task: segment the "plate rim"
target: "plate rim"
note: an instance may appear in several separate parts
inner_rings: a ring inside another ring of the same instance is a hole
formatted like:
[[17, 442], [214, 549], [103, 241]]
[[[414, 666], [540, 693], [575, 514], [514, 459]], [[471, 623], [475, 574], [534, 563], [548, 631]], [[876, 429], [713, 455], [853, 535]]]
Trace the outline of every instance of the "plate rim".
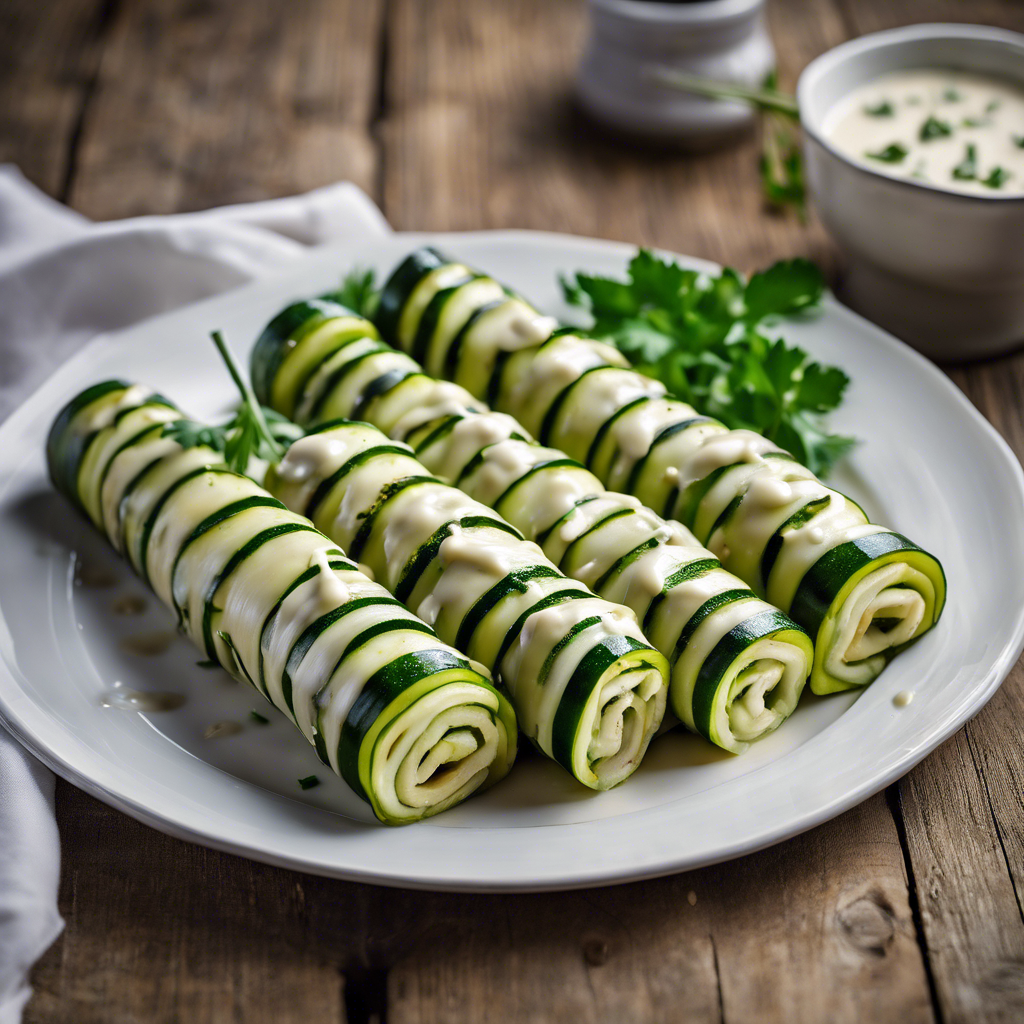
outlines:
[[[588, 869], [582, 877], [565, 865], [547, 877], [533, 880], [486, 876], [486, 866], [476, 882], [420, 872], [414, 877], [399, 871], [334, 865], [296, 855], [285, 855], [182, 822], [116, 788], [99, 783], [35, 735], [8, 703], [8, 686], [24, 691], [5, 662], [0, 662], [0, 721], [17, 740], [57, 775], [105, 803], [166, 834], [225, 852], [289, 869], [355, 882], [408, 889], [488, 893], [559, 891], [612, 885], [671, 875], [757, 852], [816, 827], [880, 792], [908, 772], [976, 715], [992, 698], [1024, 650], [1024, 609], [1021, 605], [1002, 649], [973, 688], [975, 696], [915, 749], [904, 748], [886, 770], [836, 796], [811, 812], [798, 812], [780, 824], [760, 829], [755, 838], [737, 839], [704, 856], [683, 854], [662, 860], [656, 867], [635, 869], [626, 865], [605, 869]], [[1007, 486], [1024, 502], [1024, 470], [1005, 439], [946, 374], [915, 350], [841, 304], [828, 292], [823, 302], [828, 311], [909, 361], [952, 399], [989, 441], [1010, 478]], [[460, 232], [399, 232], [379, 238], [399, 240], [412, 246], [426, 242], [456, 246], [459, 241], [526, 242], [535, 245], [589, 247], [619, 256], [630, 256], [637, 247], [630, 243], [567, 234], [519, 229]], [[70, 359], [56, 368], [0, 423], [0, 437], [15, 431], [56, 375], [64, 373], [122, 332], [96, 334]], [[327, 251], [351, 244], [351, 240], [341, 240], [325, 246], [318, 246], [261, 281], [294, 275], [306, 261], [317, 263]], [[195, 303], [156, 315], [162, 317], [221, 301], [258, 283], [248, 282]], [[710, 271], [720, 268], [716, 263], [658, 248], [656, 253], [684, 260], [689, 265]], [[537, 828], [566, 827], [539, 824], [507, 831], [527, 833]], [[636, 814], [653, 813], [672, 804], [632, 811]], [[125, 329], [133, 330], [155, 318], [151, 317]]]

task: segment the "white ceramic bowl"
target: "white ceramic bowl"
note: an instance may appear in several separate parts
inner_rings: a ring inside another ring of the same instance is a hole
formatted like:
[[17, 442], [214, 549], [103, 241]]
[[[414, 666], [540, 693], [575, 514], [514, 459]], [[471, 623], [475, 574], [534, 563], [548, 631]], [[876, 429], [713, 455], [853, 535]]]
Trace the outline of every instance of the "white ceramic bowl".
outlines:
[[765, 0], [708, 0], [692, 3], [669, 3], [646, 0], [588, 0], [592, 31], [577, 73], [576, 90], [581, 105], [590, 115], [622, 133], [689, 149], [706, 149], [729, 141], [753, 126], [757, 116], [749, 105], [741, 102], [707, 99], [656, 81], [650, 73], [656, 68], [676, 70], [713, 80], [758, 87], [774, 66], [775, 57], [764, 17]]
[[938, 67], [992, 75], [1024, 84], [1024, 35], [982, 26], [930, 23], [867, 35], [842, 45], [817, 58], [804, 71], [798, 83], [798, 98], [805, 139], [806, 174], [811, 197], [824, 223], [846, 253], [850, 264], [842, 297], [861, 312], [934, 359], [965, 360], [1004, 352], [1024, 341], [1024, 196], [969, 196], [928, 184], [892, 178], [848, 159], [826, 140], [821, 128], [830, 110], [856, 87], [888, 72], [911, 68]]

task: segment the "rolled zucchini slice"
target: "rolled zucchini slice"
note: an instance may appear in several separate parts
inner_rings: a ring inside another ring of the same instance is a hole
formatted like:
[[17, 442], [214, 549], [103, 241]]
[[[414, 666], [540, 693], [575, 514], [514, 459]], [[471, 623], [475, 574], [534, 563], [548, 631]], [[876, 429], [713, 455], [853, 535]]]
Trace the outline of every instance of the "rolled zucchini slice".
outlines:
[[47, 442], [47, 459], [52, 482], [100, 529], [175, 614], [182, 630], [236, 679], [249, 683], [297, 726], [326, 766], [341, 776], [385, 824], [405, 824], [440, 812], [505, 776], [515, 758], [517, 735], [514, 711], [487, 676], [358, 569], [338, 546], [248, 478], [229, 471], [218, 453], [205, 447], [184, 449], [163, 431], [167, 424], [183, 417], [170, 403], [140, 386], [112, 380], [89, 388], [70, 402], [55, 419]]
[[[303, 515], [373, 571], [375, 578], [454, 646], [492, 670], [511, 696], [521, 728], [543, 754], [557, 761], [587, 787], [602, 790], [618, 784], [635, 771], [663, 717], [667, 698], [666, 659], [647, 643], [631, 610], [593, 596], [586, 587], [565, 577], [532, 542], [492, 510], [430, 474], [405, 444], [397, 444], [370, 424], [336, 420], [321, 425], [291, 445], [283, 460], [268, 471], [266, 486], [290, 508]], [[358, 403], [360, 396], [352, 392], [346, 400]]]
[[[609, 493], [594, 475], [559, 451], [537, 445], [511, 416], [489, 411], [462, 388], [427, 376], [410, 356], [375, 351], [368, 354], [359, 339], [350, 339], [323, 361], [323, 370], [311, 369], [312, 334], [303, 334], [300, 316], [286, 312], [279, 319], [295, 324], [298, 338], [279, 363], [284, 376], [292, 360], [303, 372], [262, 381], [257, 367], [273, 363], [288, 340], [268, 329], [253, 352], [253, 380], [274, 407], [285, 414], [320, 408], [368, 419], [393, 439], [411, 444], [420, 462], [409, 459], [404, 445], [378, 447], [377, 467], [387, 454], [397, 468], [367, 486], [363, 507], [381, 487], [432, 475], [455, 484], [477, 501], [464, 514], [495, 518], [492, 508], [544, 551], [550, 565], [612, 603], [625, 605], [635, 613], [646, 636], [671, 664], [669, 701], [678, 718], [722, 748], [736, 752], [777, 728], [795, 709], [811, 665], [811, 641], [795, 624], [760, 600], [684, 530], [657, 517], [635, 499]], [[342, 456], [324, 451], [341, 425], [312, 435], [289, 453], [293, 462], [303, 456], [315, 469], [286, 469], [304, 483], [302, 493], [271, 484], [287, 505], [311, 516], [331, 536], [349, 547], [351, 543], [319, 505], [334, 484], [324, 472]], [[438, 617], [438, 632], [457, 646], [469, 641], [467, 632], [445, 632], [446, 619]], [[383, 567], [379, 576], [407, 602], [411, 593]], [[351, 311], [338, 307], [337, 319], [347, 338]], [[517, 704], [521, 723], [530, 735], [531, 709]], [[320, 339], [330, 334], [330, 322], [318, 322], [315, 332]], [[307, 495], [310, 478], [325, 480]], [[472, 655], [494, 666], [475, 646]], [[506, 678], [509, 666], [496, 665], [499, 676]], [[302, 422], [309, 427], [317, 420], [309, 413]], [[376, 338], [369, 324], [362, 338]], [[514, 694], [519, 685], [506, 680]]]
[[[663, 385], [632, 370], [617, 350], [596, 340], [551, 331], [552, 323], [515, 295], [485, 309], [462, 300], [458, 286], [442, 297], [437, 285], [470, 273], [478, 293], [487, 279], [431, 250], [419, 250], [400, 265], [383, 288], [381, 328], [385, 339], [409, 352], [416, 337], [444, 375], [517, 420], [540, 441], [582, 461], [609, 488], [631, 494], [666, 518], [682, 522], [733, 573], [769, 602], [792, 616], [816, 640], [811, 689], [822, 694], [870, 684], [892, 657], [936, 625], [945, 601], [945, 580], [939, 560], [897, 534], [870, 523], [858, 505], [823, 484], [777, 446], [751, 431], [732, 430], [668, 396]], [[458, 318], [435, 309], [428, 343], [422, 340], [424, 308], [452, 304]], [[864, 543], [866, 537], [883, 534], [890, 539]]]

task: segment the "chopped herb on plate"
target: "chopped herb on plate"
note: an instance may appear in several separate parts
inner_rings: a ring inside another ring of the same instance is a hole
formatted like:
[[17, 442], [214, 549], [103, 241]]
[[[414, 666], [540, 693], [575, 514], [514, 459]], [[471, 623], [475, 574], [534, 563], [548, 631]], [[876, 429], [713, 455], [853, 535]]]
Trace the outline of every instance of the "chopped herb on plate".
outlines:
[[1016, 147], [1024, 149], [1024, 135], [1019, 136], [1013, 136], [1013, 143]]
[[942, 97], [945, 102], [957, 102], [962, 99], [962, 95], [954, 86], [949, 86], [944, 91]]
[[299, 779], [298, 783], [303, 790], [314, 788], [320, 784], [319, 778], [315, 775], [313, 775]]
[[992, 124], [992, 119], [989, 117], [982, 117], [970, 116], [963, 119], [962, 124], [964, 127], [973, 128], [984, 127]]
[[922, 125], [919, 132], [919, 137], [921, 141], [930, 141], [937, 138], [950, 136], [953, 132], [953, 128], [948, 122], [940, 120], [933, 116], [929, 116]]
[[997, 99], [993, 99], [985, 106], [985, 113], [990, 114], [995, 112], [1001, 107], [1001, 101]]
[[874, 106], [868, 105], [864, 107], [865, 114], [874, 117], [890, 117], [894, 115], [895, 109], [891, 101], [886, 98]]
[[254, 710], [250, 710], [249, 717], [258, 724], [265, 725], [269, 724], [269, 719], [261, 714]]
[[909, 152], [906, 147], [899, 143], [893, 143], [879, 151], [873, 152], [867, 152], [866, 156], [872, 159], [887, 163], [898, 163], [905, 159]]

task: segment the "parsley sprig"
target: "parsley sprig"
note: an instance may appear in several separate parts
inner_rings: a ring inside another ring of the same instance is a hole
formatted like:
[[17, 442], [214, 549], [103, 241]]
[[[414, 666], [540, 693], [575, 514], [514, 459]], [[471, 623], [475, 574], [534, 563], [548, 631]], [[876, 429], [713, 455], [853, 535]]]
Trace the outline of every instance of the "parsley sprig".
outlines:
[[183, 418], [166, 424], [162, 435], [170, 437], [185, 449], [204, 446], [223, 454], [226, 464], [237, 472], [246, 473], [253, 458], [276, 462], [280, 461], [287, 445], [301, 434], [300, 430], [287, 419], [274, 411], [260, 405], [249, 383], [238, 367], [221, 333], [215, 330], [211, 336], [241, 396], [242, 401], [234, 417], [222, 425], [213, 426]]
[[815, 472], [824, 475], [855, 443], [853, 438], [828, 431], [822, 417], [840, 404], [849, 379], [842, 370], [813, 361], [805, 350], [769, 336], [761, 329], [767, 319], [808, 310], [818, 304], [825, 288], [818, 267], [803, 258], [780, 262], [746, 280], [729, 267], [717, 275], [697, 272], [641, 249], [629, 264], [627, 281], [581, 273], [561, 281], [566, 301], [588, 311], [594, 321], [586, 333], [613, 343], [638, 370], [663, 382], [671, 393], [732, 428], [750, 428], [772, 439]]

